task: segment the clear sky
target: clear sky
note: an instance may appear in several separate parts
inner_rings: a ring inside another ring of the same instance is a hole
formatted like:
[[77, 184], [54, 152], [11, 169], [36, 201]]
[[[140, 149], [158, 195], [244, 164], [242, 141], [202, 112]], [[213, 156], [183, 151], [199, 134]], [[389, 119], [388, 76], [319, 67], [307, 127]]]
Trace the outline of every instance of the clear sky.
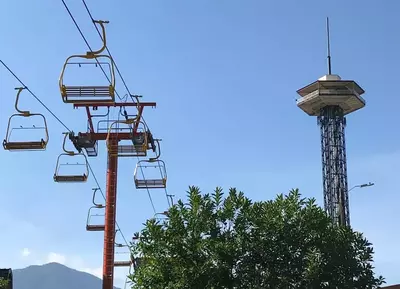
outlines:
[[[398, 176], [400, 169], [400, 140], [398, 132], [398, 109], [400, 101], [390, 84], [398, 81], [400, 41], [398, 30], [400, 5], [399, 1], [335, 1], [334, 5], [326, 1], [241, 1], [237, 0], [169, 1], [123, 1], [87, 0], [94, 18], [111, 21], [107, 26], [108, 46], [132, 93], [143, 94], [143, 101], [157, 101], [157, 108], [145, 110], [144, 116], [156, 138], [162, 138], [162, 159], [166, 161], [168, 172], [168, 192], [184, 199], [189, 185], [198, 185], [206, 193], [221, 185], [226, 191], [233, 185], [255, 200], [272, 199], [276, 194], [298, 187], [305, 197], [315, 197], [322, 206], [320, 135], [315, 118], [309, 117], [296, 106], [296, 91], [326, 73], [325, 16], [331, 17], [332, 70], [345, 79], [355, 79], [366, 91], [367, 106], [348, 117], [346, 133], [349, 187], [370, 181], [376, 183], [373, 187], [352, 190], [350, 198], [351, 222], [355, 229], [363, 232], [374, 245], [377, 272], [383, 274], [389, 283], [399, 283], [400, 250], [396, 242], [400, 236], [398, 229]], [[63, 127], [26, 91], [21, 96], [21, 107], [46, 114], [51, 138], [47, 151], [13, 153], [1, 150], [0, 228], [2, 236], [9, 236], [0, 240], [0, 266], [18, 268], [54, 260], [78, 269], [101, 274], [103, 237], [101, 233], [85, 232], [86, 213], [91, 203], [91, 189], [95, 184], [92, 175], [86, 184], [56, 184], [52, 178], [57, 157], [61, 150]], [[0, 57], [51, 110], [71, 129], [77, 132], [86, 130], [85, 112], [62, 102], [58, 87], [58, 78], [64, 61], [69, 55], [86, 52], [87, 48], [61, 2], [52, 0], [32, 1], [15, 0], [0, 2]], [[133, 176], [136, 159], [120, 160], [118, 188], [118, 221], [126, 237], [130, 238], [154, 212], [146, 192], [134, 189]], [[5, 135], [8, 118], [14, 112], [15, 88], [20, 85], [4, 68], [0, 66], [0, 134]], [[100, 47], [99, 38], [81, 1], [66, 1], [92, 47]], [[89, 160], [104, 190], [106, 170], [105, 144], [101, 142], [99, 156]], [[155, 189], [152, 194], [157, 213], [168, 208], [164, 191]], [[116, 283], [121, 286], [125, 271], [119, 270]], [[121, 95], [127, 93], [118, 78], [117, 89]]]

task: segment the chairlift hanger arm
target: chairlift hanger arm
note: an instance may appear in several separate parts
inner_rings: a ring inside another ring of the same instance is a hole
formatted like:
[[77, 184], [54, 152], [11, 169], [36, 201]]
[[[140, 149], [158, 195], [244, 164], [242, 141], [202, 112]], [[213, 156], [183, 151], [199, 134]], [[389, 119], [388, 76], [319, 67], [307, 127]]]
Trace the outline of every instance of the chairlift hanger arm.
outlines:
[[22, 91], [23, 89], [24, 91], [25, 87], [18, 87], [14, 89], [17, 90], [18, 90], [16, 97], [15, 103], [15, 107], [16, 111], [23, 115], [24, 116], [31, 116], [30, 111], [23, 111], [18, 108], [19, 98]]
[[158, 139], [154, 139], [154, 140], [157, 144], [155, 150], [157, 154], [156, 153], [156, 157], [152, 158], [149, 159], [150, 162], [158, 160], [161, 154], [160, 141], [162, 140]]
[[99, 189], [100, 191], [100, 188], [96, 188], [92, 189], [93, 191], [93, 195], [92, 202], [94, 205], [95, 206], [98, 208], [103, 208], [106, 207], [102, 204], [96, 203], [95, 199], [96, 195], [96, 193]]
[[140, 122], [144, 107], [140, 105], [138, 107], [138, 111], [137, 120], [134, 124], [133, 130], [133, 134], [136, 134], [138, 129], [139, 123]]
[[93, 20], [94, 24], [99, 24], [102, 30], [102, 37], [103, 45], [99, 50], [95, 51], [88, 51], [87, 53], [87, 57], [89, 58], [93, 58], [97, 55], [103, 52], [106, 48], [107, 44], [106, 39], [106, 35], [105, 28], [104, 24], [108, 24], [109, 22], [110, 21], [97, 20]]
[[66, 136], [64, 136], [63, 145], [63, 151], [67, 154], [72, 156], [78, 154], [73, 151], [70, 151], [66, 149], [66, 141], [68, 136], [71, 141], [74, 135], [73, 134], [73, 133], [68, 132], [64, 132], [62, 133]]

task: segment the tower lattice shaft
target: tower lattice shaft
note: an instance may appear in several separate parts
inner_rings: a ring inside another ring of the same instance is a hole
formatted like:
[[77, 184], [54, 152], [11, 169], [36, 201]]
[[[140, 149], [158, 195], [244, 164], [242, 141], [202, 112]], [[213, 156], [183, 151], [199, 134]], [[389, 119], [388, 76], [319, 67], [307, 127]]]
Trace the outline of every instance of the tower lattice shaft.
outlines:
[[318, 116], [318, 123], [321, 129], [322, 166], [323, 174], [323, 183], [324, 203], [325, 209], [331, 218], [333, 223], [349, 226], [350, 224], [347, 175], [346, 153], [345, 144], [345, 131], [346, 119], [343, 114], [343, 109], [339, 106], [334, 105], [321, 108], [320, 116]]

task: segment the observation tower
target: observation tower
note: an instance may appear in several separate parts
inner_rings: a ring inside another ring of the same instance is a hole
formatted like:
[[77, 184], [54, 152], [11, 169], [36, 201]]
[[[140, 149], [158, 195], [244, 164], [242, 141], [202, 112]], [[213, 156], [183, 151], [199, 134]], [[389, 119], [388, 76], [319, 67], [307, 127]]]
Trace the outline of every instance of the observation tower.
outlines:
[[318, 124], [320, 126], [322, 155], [323, 186], [324, 202], [324, 206], [333, 223], [348, 226], [350, 225], [347, 173], [345, 137], [346, 115], [365, 107], [365, 101], [361, 96], [365, 91], [353, 80], [342, 80], [339, 75], [331, 73], [331, 63], [329, 33], [329, 19], [327, 19], [328, 49], [328, 74], [323, 76], [316, 81], [298, 90], [297, 93], [301, 96], [297, 101], [297, 106], [310, 116], [317, 116]]

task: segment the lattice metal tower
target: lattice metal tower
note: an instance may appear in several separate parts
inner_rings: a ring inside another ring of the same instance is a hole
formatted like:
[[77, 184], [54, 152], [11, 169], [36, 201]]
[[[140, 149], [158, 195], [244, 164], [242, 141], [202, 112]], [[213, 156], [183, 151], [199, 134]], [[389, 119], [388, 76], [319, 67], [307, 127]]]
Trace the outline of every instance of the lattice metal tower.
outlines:
[[366, 101], [360, 96], [365, 92], [354, 80], [342, 80], [339, 75], [331, 74], [331, 65], [329, 35], [329, 23], [327, 19], [328, 45], [328, 74], [309, 85], [298, 90], [297, 93], [301, 96], [297, 101], [297, 106], [309, 115], [317, 117], [321, 133], [323, 184], [324, 203], [325, 209], [331, 218], [333, 223], [348, 226], [350, 225], [346, 158], [345, 137], [346, 115], [364, 107]]

